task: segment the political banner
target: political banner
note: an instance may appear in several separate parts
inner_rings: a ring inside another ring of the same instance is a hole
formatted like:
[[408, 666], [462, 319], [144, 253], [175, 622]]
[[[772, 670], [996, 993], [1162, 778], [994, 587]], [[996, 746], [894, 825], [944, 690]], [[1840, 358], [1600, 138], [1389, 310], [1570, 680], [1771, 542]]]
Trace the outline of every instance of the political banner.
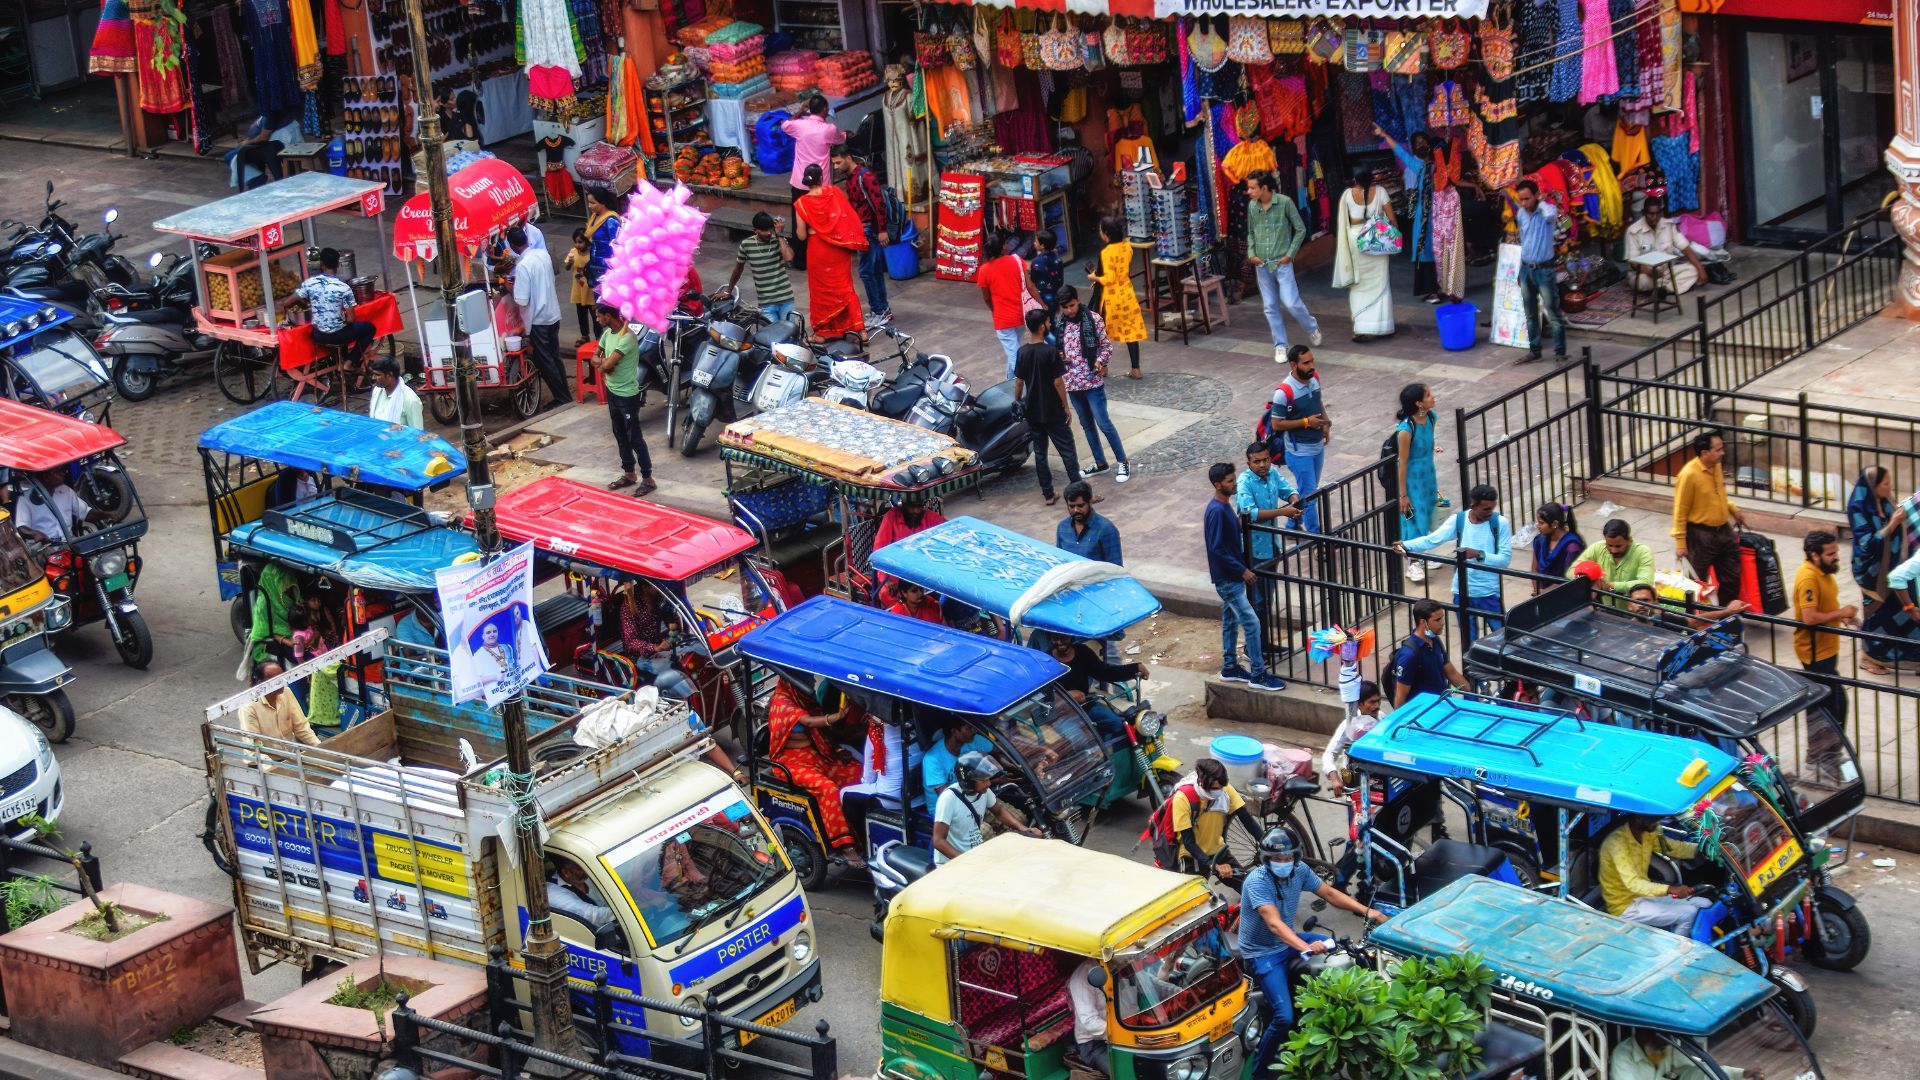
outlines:
[[1155, 17], [1160, 19], [1208, 14], [1244, 15], [1273, 18], [1299, 18], [1325, 16], [1372, 19], [1484, 18], [1490, 0], [1154, 0]]
[[452, 702], [458, 704], [477, 699], [495, 707], [522, 690], [549, 667], [544, 647], [533, 621], [533, 546], [529, 542], [486, 562], [473, 562], [440, 569], [436, 574], [436, 583], [449, 649], [449, 668]]
[[1492, 328], [1489, 339], [1494, 344], [1518, 348], [1529, 347], [1530, 329], [1525, 316], [1524, 291], [1519, 280], [1522, 263], [1520, 245], [1508, 243], [1500, 245], [1494, 282]]

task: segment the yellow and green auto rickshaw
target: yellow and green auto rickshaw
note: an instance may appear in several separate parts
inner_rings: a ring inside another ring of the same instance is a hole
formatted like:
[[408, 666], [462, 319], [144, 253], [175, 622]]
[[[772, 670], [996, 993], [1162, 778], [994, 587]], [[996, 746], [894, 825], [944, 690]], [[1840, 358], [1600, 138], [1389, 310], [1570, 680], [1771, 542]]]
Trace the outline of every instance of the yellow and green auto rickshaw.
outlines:
[[1109, 1075], [1118, 1080], [1242, 1080], [1248, 1070], [1249, 994], [1239, 960], [1230, 949], [1230, 913], [1196, 878], [1059, 842], [1003, 833], [907, 886], [891, 904], [886, 921], [881, 976], [882, 1050], [880, 1077], [892, 1080], [977, 1080], [986, 1069], [996, 1076], [1051, 1080], [1087, 1070], [1076, 1050], [1070, 980], [1081, 980], [1105, 997]]

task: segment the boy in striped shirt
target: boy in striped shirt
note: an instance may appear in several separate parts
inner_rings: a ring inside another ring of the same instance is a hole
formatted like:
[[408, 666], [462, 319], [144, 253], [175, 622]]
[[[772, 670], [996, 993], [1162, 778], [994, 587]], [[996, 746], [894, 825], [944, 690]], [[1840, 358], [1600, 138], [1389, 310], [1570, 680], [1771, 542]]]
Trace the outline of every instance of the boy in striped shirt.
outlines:
[[786, 269], [793, 255], [785, 237], [776, 235], [776, 221], [770, 213], [760, 212], [753, 219], [753, 235], [741, 241], [738, 247], [736, 265], [728, 282], [729, 288], [736, 288], [743, 269], [751, 267], [758, 308], [771, 322], [781, 321], [793, 312], [795, 305], [795, 294]]

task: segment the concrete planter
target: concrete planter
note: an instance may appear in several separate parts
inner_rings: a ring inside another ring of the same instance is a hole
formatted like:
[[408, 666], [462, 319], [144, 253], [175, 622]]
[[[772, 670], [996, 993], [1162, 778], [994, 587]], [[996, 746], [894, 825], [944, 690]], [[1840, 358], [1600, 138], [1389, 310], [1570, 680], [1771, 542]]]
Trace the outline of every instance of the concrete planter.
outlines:
[[392, 1033], [390, 1013], [377, 1020], [370, 1010], [329, 1004], [344, 977], [367, 989], [375, 985], [383, 970], [387, 981], [408, 991], [410, 1008], [428, 1017], [462, 1025], [485, 1027], [486, 981], [483, 969], [410, 957], [362, 960], [323, 977], [255, 1011], [248, 1019], [261, 1038], [266, 1080], [369, 1080], [386, 1054]]
[[131, 884], [116, 884], [101, 890], [101, 898], [135, 914], [166, 917], [113, 942], [98, 942], [67, 931], [94, 907], [79, 899], [57, 912], [0, 937], [0, 980], [4, 981], [12, 1024], [11, 1036], [22, 1043], [108, 1067], [122, 1055], [181, 1028], [195, 1025], [243, 997], [231, 908]]

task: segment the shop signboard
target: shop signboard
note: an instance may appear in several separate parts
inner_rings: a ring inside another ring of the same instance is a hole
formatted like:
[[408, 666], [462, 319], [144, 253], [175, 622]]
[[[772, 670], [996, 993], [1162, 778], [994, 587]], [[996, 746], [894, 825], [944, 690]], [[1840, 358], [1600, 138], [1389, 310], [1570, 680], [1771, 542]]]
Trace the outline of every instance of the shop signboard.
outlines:
[[1811, 20], [1840, 23], [1890, 25], [1894, 16], [1895, 0], [1825, 0], [1811, 5], [1803, 0], [1679, 0], [1679, 10], [1684, 13], [1794, 20]]
[[1525, 316], [1524, 295], [1519, 279], [1522, 262], [1520, 245], [1516, 244], [1503, 244], [1499, 247], [1494, 286], [1492, 330], [1489, 339], [1494, 344], [1520, 348], [1529, 347], [1530, 329]]
[[1153, 0], [1155, 18], [1216, 14], [1239, 15], [1273, 18], [1295, 18], [1329, 16], [1375, 19], [1480, 18], [1486, 15], [1490, 0]]

